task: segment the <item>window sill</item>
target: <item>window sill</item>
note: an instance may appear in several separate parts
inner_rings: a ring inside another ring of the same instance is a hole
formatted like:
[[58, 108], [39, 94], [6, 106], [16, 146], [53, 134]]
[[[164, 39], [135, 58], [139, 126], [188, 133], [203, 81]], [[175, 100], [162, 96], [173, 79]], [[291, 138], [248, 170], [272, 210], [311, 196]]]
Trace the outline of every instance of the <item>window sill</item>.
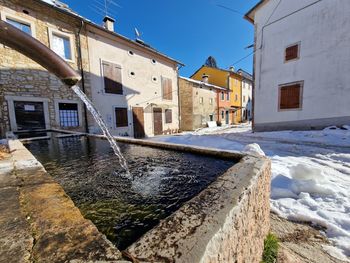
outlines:
[[302, 111], [302, 108], [294, 108], [292, 109], [278, 109], [278, 112], [282, 112], [295, 111]]

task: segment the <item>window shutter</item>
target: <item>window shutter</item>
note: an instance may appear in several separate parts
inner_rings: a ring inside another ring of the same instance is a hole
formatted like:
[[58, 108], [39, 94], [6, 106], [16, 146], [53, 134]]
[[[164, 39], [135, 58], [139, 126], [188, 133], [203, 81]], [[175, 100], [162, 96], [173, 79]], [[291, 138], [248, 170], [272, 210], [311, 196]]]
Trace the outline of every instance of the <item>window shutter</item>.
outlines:
[[296, 45], [291, 46], [287, 48], [286, 47], [285, 56], [285, 60], [287, 61], [298, 58], [299, 49], [299, 45], [298, 44]]
[[122, 95], [123, 93], [121, 73], [121, 69], [118, 65], [111, 63], [103, 61], [102, 63], [105, 87], [105, 92], [107, 93], [118, 94]]
[[128, 119], [127, 112], [127, 108], [115, 108], [116, 123], [116, 127], [127, 127], [128, 125]]
[[280, 87], [280, 109], [297, 109], [301, 108], [301, 84], [299, 83], [300, 84], [296, 84], [285, 86]]
[[172, 123], [172, 109], [165, 109], [165, 122], [168, 123]]
[[162, 98], [166, 100], [172, 100], [172, 83], [171, 79], [167, 78], [162, 78]]

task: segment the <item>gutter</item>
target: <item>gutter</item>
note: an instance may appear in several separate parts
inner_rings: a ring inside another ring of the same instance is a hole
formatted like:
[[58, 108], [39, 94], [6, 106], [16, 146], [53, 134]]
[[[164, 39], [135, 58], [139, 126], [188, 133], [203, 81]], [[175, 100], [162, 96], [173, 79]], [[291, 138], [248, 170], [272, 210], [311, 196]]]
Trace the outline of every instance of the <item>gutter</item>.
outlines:
[[[81, 26], [79, 29], [77, 38], [78, 52], [78, 59], [80, 68], [81, 80], [82, 86], [82, 90], [86, 95], [85, 84], [84, 70], [83, 66], [82, 55], [81, 43], [80, 39], [81, 35], [81, 30], [82, 30], [84, 26], [84, 22], [85, 21], [81, 20]], [[83, 104], [84, 110], [84, 114], [85, 132], [89, 134], [88, 121], [87, 108], [85, 104], [85, 103]]]

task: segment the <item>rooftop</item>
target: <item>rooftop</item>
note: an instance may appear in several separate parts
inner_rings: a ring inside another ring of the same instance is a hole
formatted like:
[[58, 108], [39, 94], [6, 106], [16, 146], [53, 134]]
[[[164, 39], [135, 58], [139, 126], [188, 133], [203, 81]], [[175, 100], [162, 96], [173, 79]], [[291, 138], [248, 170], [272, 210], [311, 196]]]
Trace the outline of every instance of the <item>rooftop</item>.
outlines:
[[205, 86], [209, 88], [212, 88], [220, 90], [226, 90], [226, 88], [225, 88], [211, 84], [201, 81], [195, 80], [193, 79], [180, 76], [180, 78], [190, 82], [195, 83], [200, 85]]
[[184, 64], [164, 54], [153, 48], [149, 45], [144, 43], [145, 42], [135, 41], [130, 39], [115, 32], [110, 31], [106, 29], [102, 26], [97, 24], [86, 18], [82, 16], [70, 9], [68, 5], [60, 1], [56, 0], [35, 0], [37, 1], [48, 5], [58, 10], [81, 20], [90, 25], [108, 33], [114, 36], [122, 39], [125, 40], [131, 44], [136, 45], [145, 49], [149, 51], [157, 54], [168, 60], [172, 61], [178, 64], [179, 65], [184, 66]]

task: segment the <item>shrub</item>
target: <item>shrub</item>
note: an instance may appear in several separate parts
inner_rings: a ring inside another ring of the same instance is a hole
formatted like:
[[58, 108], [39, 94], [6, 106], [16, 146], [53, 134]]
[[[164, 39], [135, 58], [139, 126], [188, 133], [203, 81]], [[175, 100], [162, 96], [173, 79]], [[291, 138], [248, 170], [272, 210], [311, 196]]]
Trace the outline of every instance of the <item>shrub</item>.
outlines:
[[264, 247], [262, 263], [275, 263], [277, 259], [278, 247], [279, 249], [278, 239], [274, 234], [270, 233], [269, 233], [264, 241]]

